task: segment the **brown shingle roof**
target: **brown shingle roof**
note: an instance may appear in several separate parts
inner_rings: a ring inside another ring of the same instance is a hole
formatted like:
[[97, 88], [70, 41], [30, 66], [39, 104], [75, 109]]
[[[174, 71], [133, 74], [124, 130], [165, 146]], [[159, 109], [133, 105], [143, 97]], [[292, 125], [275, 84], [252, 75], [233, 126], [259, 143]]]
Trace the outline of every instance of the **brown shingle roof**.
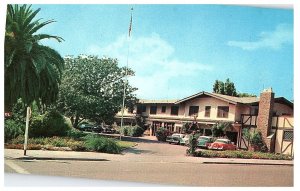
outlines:
[[205, 92], [204, 91], [182, 99], [175, 102], [176, 104], [187, 101], [188, 100], [195, 98], [202, 95], [206, 95], [209, 96], [226, 101], [233, 104], [241, 103], [245, 104], [254, 103], [259, 101], [259, 98], [257, 97], [237, 97], [225, 95], [216, 93], [213, 93]]
[[179, 100], [175, 99], [177, 100], [153, 100], [141, 99], [140, 98], [139, 103], [158, 103], [165, 104], [169, 103], [173, 104]]

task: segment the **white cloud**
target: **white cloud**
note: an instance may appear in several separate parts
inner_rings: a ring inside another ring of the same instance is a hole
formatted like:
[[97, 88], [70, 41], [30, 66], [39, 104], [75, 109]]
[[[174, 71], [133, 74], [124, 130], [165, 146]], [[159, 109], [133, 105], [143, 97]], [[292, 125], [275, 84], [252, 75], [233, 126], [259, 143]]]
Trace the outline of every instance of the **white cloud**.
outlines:
[[274, 31], [270, 32], [261, 32], [259, 36], [259, 40], [257, 41], [229, 41], [227, 44], [230, 46], [238, 47], [243, 49], [244, 50], [255, 50], [261, 48], [270, 48], [276, 50], [280, 49], [284, 44], [292, 44], [293, 42], [293, 28], [291, 25], [285, 24], [279, 24]]
[[[173, 47], [168, 42], [164, 40], [157, 34], [153, 33], [152, 35], [148, 36], [132, 38], [130, 41], [130, 51], [128, 59], [129, 63], [129, 67], [135, 71], [136, 75], [129, 78], [131, 84], [138, 88], [137, 95], [138, 97], [148, 99], [154, 99], [158, 97], [163, 97], [162, 94], [167, 95], [166, 91], [169, 90], [169, 92], [174, 91], [181, 91], [180, 88], [172, 91], [169, 87], [170, 83], [174, 84], [177, 81], [173, 78], [179, 77], [184, 79], [197, 76], [200, 71], [209, 71], [213, 69], [212, 66], [195, 62], [188, 62], [182, 61], [176, 58], [175, 51]], [[116, 41], [104, 47], [101, 47], [93, 45], [88, 48], [88, 52], [93, 54], [97, 52], [97, 55], [118, 58], [120, 66], [125, 66], [127, 62], [128, 44], [128, 40], [126, 36], [120, 36]], [[175, 93], [174, 95], [179, 95]]]

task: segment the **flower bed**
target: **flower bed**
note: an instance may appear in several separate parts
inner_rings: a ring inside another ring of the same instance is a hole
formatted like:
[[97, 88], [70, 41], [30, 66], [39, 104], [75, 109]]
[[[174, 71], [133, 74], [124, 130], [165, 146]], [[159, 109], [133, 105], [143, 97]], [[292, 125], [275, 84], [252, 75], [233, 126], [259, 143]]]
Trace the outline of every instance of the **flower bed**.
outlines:
[[[41, 138], [43, 137], [35, 138], [29, 138], [27, 148], [30, 150], [47, 150], [68, 151], [92, 151], [110, 153], [118, 154], [123, 150], [133, 146], [136, 144], [134, 142], [122, 141], [117, 140], [100, 136], [89, 135], [84, 137], [79, 138], [61, 137], [51, 137]], [[24, 137], [20, 136], [5, 144], [5, 148], [10, 149], [23, 149]]]
[[238, 151], [216, 151], [206, 150], [202, 150], [200, 151], [196, 151], [195, 156], [197, 157], [216, 158], [233, 158], [252, 159], [261, 159], [280, 160], [292, 160], [292, 157], [288, 155], [277, 154], [271, 153], [267, 153], [248, 151], [242, 151], [236, 150]]

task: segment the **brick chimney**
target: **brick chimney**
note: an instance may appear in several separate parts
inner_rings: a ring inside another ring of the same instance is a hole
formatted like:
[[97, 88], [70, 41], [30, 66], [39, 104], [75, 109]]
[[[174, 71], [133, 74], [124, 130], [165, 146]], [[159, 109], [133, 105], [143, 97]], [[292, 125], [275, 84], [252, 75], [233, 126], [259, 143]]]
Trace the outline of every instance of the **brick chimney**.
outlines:
[[259, 109], [257, 123], [257, 130], [261, 133], [263, 140], [268, 148], [269, 151], [272, 151], [271, 139], [266, 138], [270, 135], [272, 120], [273, 113], [274, 97], [274, 93], [272, 92], [272, 88], [270, 88], [263, 90], [264, 91], [260, 94]]

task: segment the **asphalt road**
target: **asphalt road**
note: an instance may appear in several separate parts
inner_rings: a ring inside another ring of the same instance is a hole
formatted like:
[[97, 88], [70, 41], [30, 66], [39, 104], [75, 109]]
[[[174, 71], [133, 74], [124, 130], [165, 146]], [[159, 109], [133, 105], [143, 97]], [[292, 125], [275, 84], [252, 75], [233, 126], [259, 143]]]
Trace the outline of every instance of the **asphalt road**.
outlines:
[[[255, 187], [270, 186], [274, 187], [279, 186], [293, 186], [293, 166], [263, 165], [218, 164], [210, 164], [196, 163], [197, 158], [185, 156], [186, 147], [177, 145], [171, 145], [164, 143], [160, 143], [155, 140], [150, 140], [136, 139], [135, 142], [139, 142], [137, 146], [129, 149], [121, 156], [117, 155], [104, 155], [109, 160], [97, 161], [62, 161], [56, 160], [52, 161], [40, 160], [25, 160], [27, 161], [5, 159], [5, 172], [12, 173], [16, 172], [26, 174], [87, 178], [97, 180], [105, 180], [138, 182], [152, 184], [183, 186], [239, 186], [237, 187], [251, 186]], [[52, 186], [59, 186], [54, 181]], [[169, 158], [177, 158], [172, 162]]]
[[[29, 174], [42, 175], [66, 176], [106, 180], [126, 181], [147, 183], [189, 186], [237, 186], [241, 187], [248, 186], [293, 186], [293, 166], [252, 165], [202, 164], [180, 163], [152, 162], [108, 161], [93, 162], [75, 161], [29, 161], [11, 160], [11, 162]], [[15, 171], [6, 165], [5, 166], [5, 172], [13, 172]]]

